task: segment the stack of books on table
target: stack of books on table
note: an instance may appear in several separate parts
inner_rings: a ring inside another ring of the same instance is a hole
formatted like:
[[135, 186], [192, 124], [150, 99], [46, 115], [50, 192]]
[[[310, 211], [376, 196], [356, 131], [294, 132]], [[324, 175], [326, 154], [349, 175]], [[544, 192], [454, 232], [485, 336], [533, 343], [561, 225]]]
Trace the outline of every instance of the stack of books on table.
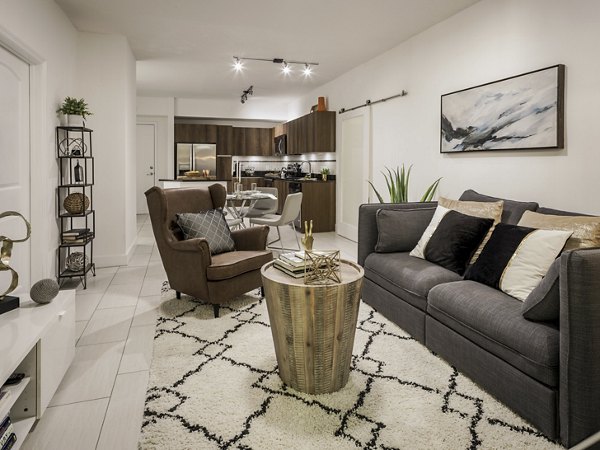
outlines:
[[12, 448], [16, 442], [17, 438], [14, 432], [14, 428], [10, 418], [8, 415], [1, 421], [0, 428], [0, 450], [8, 450]]
[[62, 232], [62, 238], [64, 243], [83, 243], [87, 239], [93, 236], [89, 228], [81, 228], [77, 229], [73, 229]]
[[290, 276], [294, 278], [299, 278], [304, 277], [305, 271], [305, 264], [303, 251], [301, 256], [297, 255], [301, 252], [291, 252], [289, 253], [282, 253], [279, 258], [274, 261], [274, 267], [280, 270]]

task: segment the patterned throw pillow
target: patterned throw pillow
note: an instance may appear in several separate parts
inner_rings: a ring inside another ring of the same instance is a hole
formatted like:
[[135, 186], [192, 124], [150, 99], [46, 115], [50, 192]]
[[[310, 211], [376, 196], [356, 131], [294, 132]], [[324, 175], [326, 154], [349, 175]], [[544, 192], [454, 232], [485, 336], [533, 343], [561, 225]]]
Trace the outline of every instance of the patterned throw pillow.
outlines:
[[564, 247], [567, 240], [571, 235], [572, 231], [544, 230], [538, 230], [531, 228], [500, 223], [495, 229], [477, 261], [467, 269], [464, 280], [473, 280], [501, 290], [507, 294], [524, 301], [540, 282]]
[[235, 250], [234, 242], [232, 238], [230, 230], [223, 213], [221, 209], [217, 209], [198, 213], [185, 213], [177, 214], [177, 223], [183, 232], [185, 239], [204, 238], [207, 240], [211, 254], [214, 255]]

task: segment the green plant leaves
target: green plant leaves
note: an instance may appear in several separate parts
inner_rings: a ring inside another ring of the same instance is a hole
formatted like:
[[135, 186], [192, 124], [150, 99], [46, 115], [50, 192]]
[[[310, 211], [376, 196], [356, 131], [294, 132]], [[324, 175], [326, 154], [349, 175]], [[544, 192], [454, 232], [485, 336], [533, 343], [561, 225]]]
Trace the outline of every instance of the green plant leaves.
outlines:
[[[405, 203], [409, 201], [409, 184], [412, 165], [406, 169], [403, 163], [402, 166], [392, 170], [388, 167], [384, 167], [387, 172], [382, 171], [386, 184], [390, 198], [390, 203]], [[420, 202], [427, 202], [432, 200], [436, 193], [440, 182], [442, 178], [437, 178], [427, 189], [421, 198]], [[380, 203], [385, 203], [385, 202], [382, 196], [376, 189], [372, 182], [368, 181], [369, 184], [376, 195]]]

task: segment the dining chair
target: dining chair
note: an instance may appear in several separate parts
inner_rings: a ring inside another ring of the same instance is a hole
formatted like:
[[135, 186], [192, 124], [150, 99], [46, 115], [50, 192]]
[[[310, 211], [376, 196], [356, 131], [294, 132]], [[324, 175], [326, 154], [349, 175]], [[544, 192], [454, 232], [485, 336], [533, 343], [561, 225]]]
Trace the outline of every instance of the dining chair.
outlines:
[[247, 212], [243, 217], [252, 218], [256, 218], [264, 216], [268, 214], [276, 214], [278, 207], [278, 189], [270, 187], [261, 187], [258, 189], [261, 193], [270, 194], [276, 198], [272, 199], [261, 199], [257, 200], [253, 206], [249, 208]]
[[[302, 202], [302, 192], [289, 194], [286, 198], [281, 215], [271, 214], [267, 214], [260, 217], [255, 217], [250, 219], [250, 225], [264, 225], [273, 226], [277, 228], [278, 239], [272, 241], [267, 244], [268, 247], [279, 241], [282, 251], [289, 250], [301, 250], [300, 244], [298, 238], [294, 225], [295, 219], [300, 215]], [[296, 249], [283, 247], [283, 244], [279, 227], [288, 224], [292, 227], [298, 248]]]

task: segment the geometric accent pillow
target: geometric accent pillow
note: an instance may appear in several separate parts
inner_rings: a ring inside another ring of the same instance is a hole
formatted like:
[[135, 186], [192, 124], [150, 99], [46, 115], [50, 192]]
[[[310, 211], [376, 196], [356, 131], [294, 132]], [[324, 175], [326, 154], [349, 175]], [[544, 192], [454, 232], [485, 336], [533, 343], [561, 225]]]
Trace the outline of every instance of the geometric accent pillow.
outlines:
[[203, 238], [207, 240], [211, 255], [214, 255], [235, 250], [234, 242], [231, 235], [231, 232], [221, 209], [215, 209], [197, 213], [186, 213], [176, 214], [177, 219], [177, 223], [182, 230], [184, 235], [184, 239]]
[[566, 243], [565, 250], [570, 250], [578, 248], [595, 247], [600, 247], [600, 217], [588, 216], [562, 216], [541, 214], [536, 212], [526, 211], [519, 222], [519, 225], [535, 228], [542, 229], [573, 231], [572, 235]]
[[431, 237], [425, 249], [425, 258], [429, 261], [439, 265], [460, 275], [463, 275], [467, 264], [495, 221], [490, 218], [480, 218], [467, 215], [452, 210], [447, 213], [440, 222], [437, 228]]
[[545, 276], [553, 262], [562, 250], [567, 240], [571, 235], [572, 231], [542, 230], [500, 223], [496, 227], [483, 251], [476, 262], [468, 268], [465, 274], [465, 279], [476, 281], [501, 290], [507, 294], [524, 301]]

